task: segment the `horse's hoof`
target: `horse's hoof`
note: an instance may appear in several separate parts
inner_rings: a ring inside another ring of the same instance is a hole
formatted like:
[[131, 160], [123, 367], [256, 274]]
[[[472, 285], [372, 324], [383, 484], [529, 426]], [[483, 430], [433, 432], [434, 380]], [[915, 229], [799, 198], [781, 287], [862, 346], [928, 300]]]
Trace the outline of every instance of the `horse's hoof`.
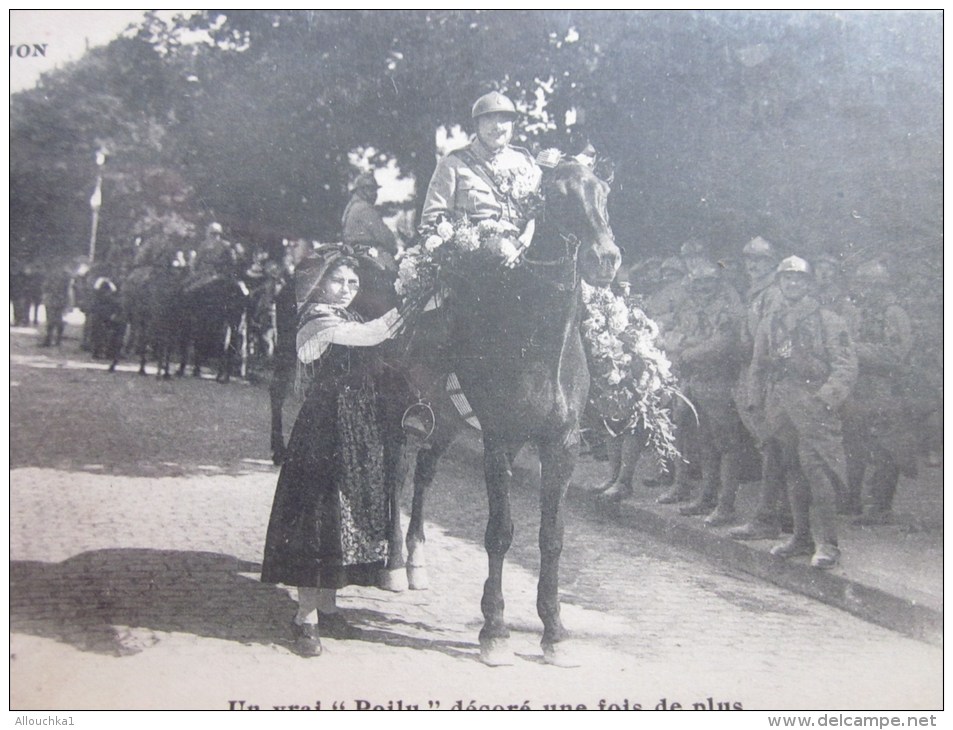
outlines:
[[565, 643], [560, 642], [555, 644], [543, 644], [543, 656], [545, 664], [563, 668], [573, 668], [581, 666], [581, 662], [574, 656]]
[[598, 499], [603, 502], [613, 503], [618, 502], [633, 495], [633, 488], [621, 482], [615, 482], [610, 487], [603, 491], [598, 495]]
[[429, 590], [429, 578], [426, 566], [416, 566], [408, 565], [406, 569], [407, 579], [410, 590]]
[[405, 592], [408, 588], [408, 580], [406, 572], [402, 567], [398, 569], [383, 569], [379, 572], [378, 579], [378, 587], [381, 589], [396, 592]]
[[481, 640], [480, 645], [480, 658], [482, 663], [488, 666], [512, 666], [515, 662], [515, 655], [509, 647], [507, 639], [495, 639]]
[[416, 541], [411, 541], [408, 546], [407, 567], [407, 574], [409, 586], [411, 590], [427, 590], [429, 587], [429, 578], [427, 573], [425, 555], [425, 542], [418, 540]]

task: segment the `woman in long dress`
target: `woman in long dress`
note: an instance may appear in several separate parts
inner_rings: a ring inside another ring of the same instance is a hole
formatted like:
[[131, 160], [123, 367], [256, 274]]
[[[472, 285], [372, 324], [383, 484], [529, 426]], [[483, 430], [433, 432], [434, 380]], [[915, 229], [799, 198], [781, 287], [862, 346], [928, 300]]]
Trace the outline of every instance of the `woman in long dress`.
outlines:
[[349, 585], [374, 585], [387, 559], [388, 500], [385, 492], [383, 450], [377, 418], [377, 379], [380, 365], [376, 346], [394, 334], [399, 318], [395, 309], [365, 324], [349, 307], [360, 289], [358, 261], [336, 248], [329, 248], [302, 262], [295, 271], [295, 288], [299, 319], [296, 345], [300, 368], [311, 370], [309, 391], [292, 430], [285, 459], [279, 477], [266, 538], [261, 581], [298, 587], [298, 607], [294, 622], [297, 653], [314, 657], [321, 653], [320, 636], [347, 636], [348, 628], [335, 603], [337, 589]]

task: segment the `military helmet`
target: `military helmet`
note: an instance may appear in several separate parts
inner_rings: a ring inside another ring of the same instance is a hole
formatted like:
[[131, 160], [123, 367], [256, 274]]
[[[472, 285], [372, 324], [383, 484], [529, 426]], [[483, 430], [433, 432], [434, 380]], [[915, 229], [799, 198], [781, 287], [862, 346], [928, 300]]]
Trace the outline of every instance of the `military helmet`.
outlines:
[[835, 267], [840, 267], [841, 262], [838, 256], [834, 254], [826, 252], [823, 252], [813, 257], [815, 264], [823, 263], [827, 263]]
[[692, 281], [716, 279], [719, 277], [721, 272], [717, 266], [711, 262], [703, 261], [692, 267], [689, 274]]
[[368, 188], [372, 187], [376, 189], [380, 187], [373, 172], [374, 171], [365, 171], [356, 178], [352, 186], [352, 190], [357, 190], [363, 188]]
[[772, 257], [776, 256], [774, 246], [768, 241], [760, 236], [756, 236], [745, 245], [742, 250], [742, 255], [755, 257], [756, 256]]
[[680, 273], [684, 273], [686, 269], [684, 262], [678, 257], [672, 256], [662, 261], [660, 268], [661, 271], [671, 270]]
[[477, 99], [472, 108], [471, 117], [475, 119], [480, 116], [492, 113], [502, 113], [511, 115], [515, 118], [518, 114], [514, 104], [507, 96], [495, 91], [486, 94]]
[[870, 261], [862, 264], [858, 267], [854, 275], [854, 279], [870, 283], [883, 283], [888, 281], [889, 277], [887, 269], [884, 264], [878, 261]]
[[221, 224], [217, 222], [213, 222], [208, 225], [206, 233], [208, 236], [214, 233], [223, 234], [223, 228]]
[[791, 256], [782, 260], [778, 266], [777, 273], [801, 273], [811, 275], [812, 271], [810, 264], [804, 259], [797, 256]]
[[692, 238], [681, 244], [680, 249], [681, 256], [686, 257], [695, 257], [703, 255], [706, 253], [706, 246], [700, 239]]

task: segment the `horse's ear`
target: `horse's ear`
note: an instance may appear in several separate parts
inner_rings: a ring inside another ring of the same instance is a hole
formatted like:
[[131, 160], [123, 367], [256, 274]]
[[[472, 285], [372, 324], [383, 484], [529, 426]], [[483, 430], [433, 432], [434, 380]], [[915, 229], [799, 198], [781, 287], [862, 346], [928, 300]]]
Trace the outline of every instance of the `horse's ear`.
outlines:
[[555, 189], [561, 197], [568, 197], [569, 193], [567, 183], [567, 178], [561, 177], [552, 182], [551, 187]]
[[550, 168], [543, 168], [542, 189], [544, 199], [548, 192], [557, 193], [563, 197], [568, 197], [568, 190], [565, 176], [557, 174], [558, 166]]

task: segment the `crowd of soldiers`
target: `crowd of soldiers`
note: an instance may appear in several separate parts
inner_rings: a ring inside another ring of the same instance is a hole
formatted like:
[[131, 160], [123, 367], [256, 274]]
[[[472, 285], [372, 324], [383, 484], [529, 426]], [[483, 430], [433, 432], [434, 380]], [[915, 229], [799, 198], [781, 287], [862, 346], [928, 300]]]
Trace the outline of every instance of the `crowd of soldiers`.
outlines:
[[[740, 265], [713, 260], [699, 241], [685, 242], [678, 256], [639, 262], [621, 274], [643, 308], [659, 324], [661, 345], [673, 362], [685, 399], [671, 405], [681, 457], [647, 484], [667, 483], [668, 487], [656, 500], [687, 516], [701, 516], [709, 527], [728, 527], [728, 534], [740, 540], [788, 538], [770, 550], [779, 557], [808, 556], [813, 567], [824, 569], [836, 565], [840, 554], [837, 536], [838, 514], [860, 524], [879, 525], [889, 522], [900, 475], [916, 475], [918, 449], [914, 439], [914, 420], [924, 416], [913, 411], [911, 393], [916, 384], [909, 360], [914, 341], [910, 318], [891, 290], [889, 271], [881, 261], [867, 261], [845, 276], [837, 257], [783, 258], [772, 243], [758, 236], [740, 248]], [[632, 493], [632, 462], [638, 459], [640, 442], [631, 435], [618, 435], [610, 477], [602, 494], [617, 500]], [[745, 523], [735, 504], [740, 482], [749, 480], [753, 467], [761, 481], [757, 510]], [[623, 479], [618, 478], [620, 462], [629, 467]]]

